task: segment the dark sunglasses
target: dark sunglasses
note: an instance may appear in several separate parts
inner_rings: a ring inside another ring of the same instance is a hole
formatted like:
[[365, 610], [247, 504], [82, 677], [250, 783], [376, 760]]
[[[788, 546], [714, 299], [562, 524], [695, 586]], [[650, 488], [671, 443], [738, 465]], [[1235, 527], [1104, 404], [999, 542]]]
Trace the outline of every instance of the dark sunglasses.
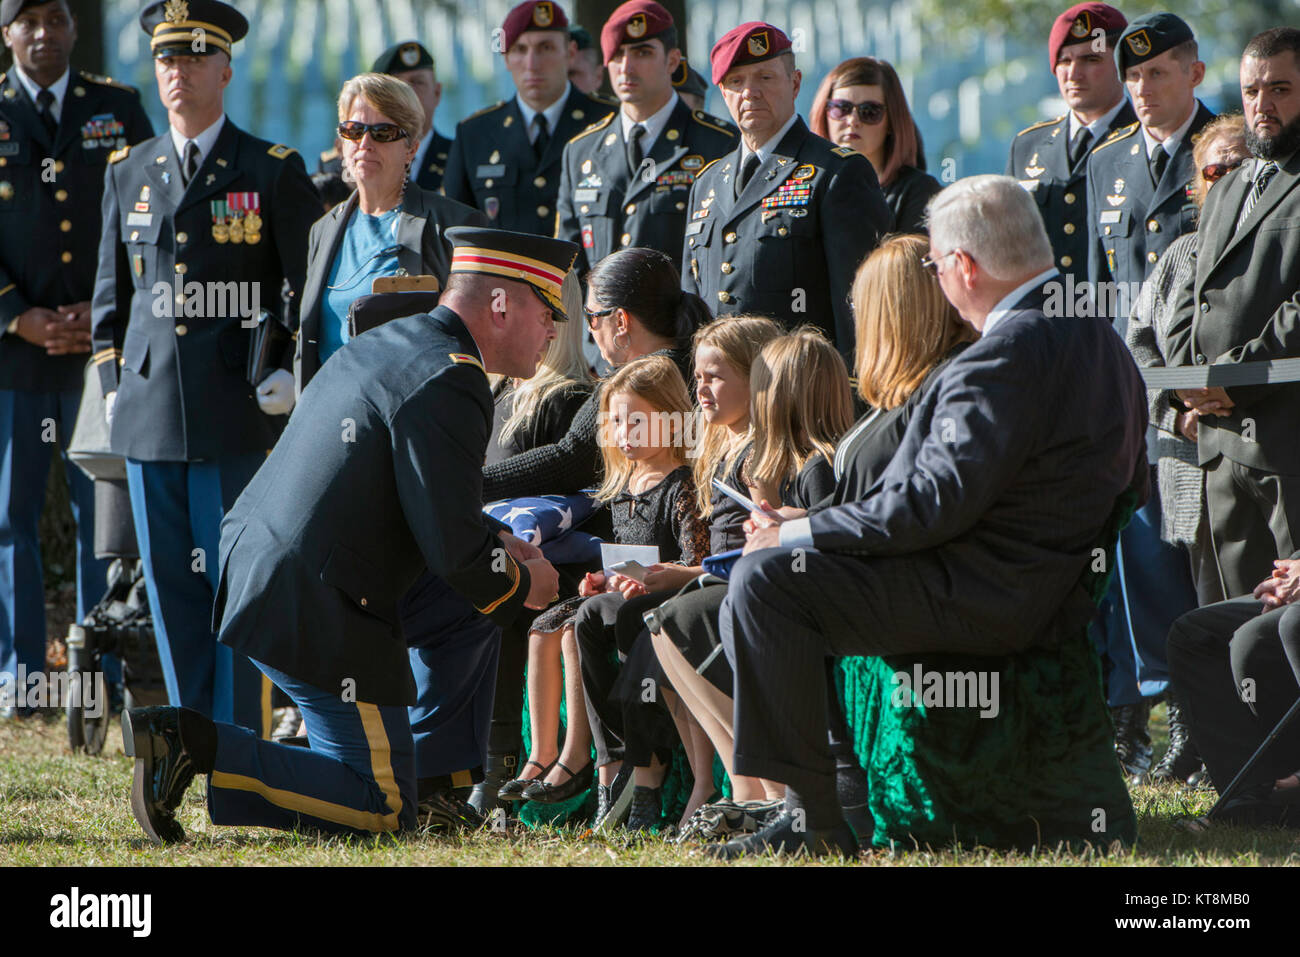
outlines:
[[860, 121], [867, 125], [875, 125], [881, 122], [885, 114], [885, 105], [879, 102], [871, 101], [855, 104], [847, 100], [829, 100], [826, 105], [826, 112], [829, 117], [838, 121], [845, 120], [851, 113], [856, 112]]
[[584, 305], [582, 310], [587, 324], [589, 328], [594, 330], [598, 325], [600, 320], [616, 311], [617, 307], [612, 307], [602, 311], [594, 312], [588, 309]]
[[366, 124], [354, 121], [340, 122], [337, 128], [338, 135], [350, 141], [360, 141], [368, 131], [374, 141], [380, 143], [388, 143], [410, 136], [406, 130], [392, 123]]
[[1201, 169], [1201, 175], [1207, 184], [1212, 184], [1216, 182], [1228, 173], [1240, 166], [1243, 161], [1242, 159], [1230, 164], [1220, 163], [1209, 164]]

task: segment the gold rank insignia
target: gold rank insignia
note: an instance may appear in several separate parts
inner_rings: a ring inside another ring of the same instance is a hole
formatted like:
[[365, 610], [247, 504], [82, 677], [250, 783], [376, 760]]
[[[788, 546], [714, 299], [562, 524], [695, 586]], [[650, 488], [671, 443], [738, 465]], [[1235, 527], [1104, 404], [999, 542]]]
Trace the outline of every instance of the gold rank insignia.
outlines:
[[1025, 168], [1026, 175], [1035, 179], [1039, 177], [1045, 172], [1045, 168], [1038, 165], [1039, 154], [1036, 151], [1030, 159], [1028, 164]]
[[832, 153], [841, 157], [849, 157], [857, 153], [853, 148], [840, 146], [832, 148]]
[[679, 138], [679, 132], [675, 129], [670, 129], [665, 132], [665, 136], [667, 140], [674, 141]]

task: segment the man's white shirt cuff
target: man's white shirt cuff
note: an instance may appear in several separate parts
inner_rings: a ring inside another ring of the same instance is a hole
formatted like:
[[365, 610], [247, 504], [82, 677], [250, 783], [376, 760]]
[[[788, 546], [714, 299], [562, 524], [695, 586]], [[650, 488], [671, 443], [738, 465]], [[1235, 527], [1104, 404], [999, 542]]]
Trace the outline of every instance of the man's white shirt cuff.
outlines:
[[805, 517], [786, 521], [779, 526], [779, 544], [783, 547], [793, 548], [798, 547], [812, 547], [814, 543], [811, 531], [809, 518]]

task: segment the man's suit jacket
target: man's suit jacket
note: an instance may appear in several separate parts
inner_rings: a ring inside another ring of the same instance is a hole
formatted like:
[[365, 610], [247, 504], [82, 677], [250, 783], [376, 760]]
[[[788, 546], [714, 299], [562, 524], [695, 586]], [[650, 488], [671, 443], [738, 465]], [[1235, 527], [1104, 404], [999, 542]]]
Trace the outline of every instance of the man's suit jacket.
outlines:
[[1194, 119], [1165, 168], [1159, 184], [1152, 184], [1144, 137], [1138, 122], [1116, 131], [1090, 154], [1087, 171], [1088, 184], [1089, 244], [1088, 278], [1094, 285], [1109, 281], [1118, 284], [1113, 319], [1121, 338], [1126, 334], [1128, 316], [1137, 298], [1136, 292], [1164, 251], [1177, 237], [1196, 229], [1198, 212], [1190, 190], [1196, 174], [1192, 157], [1192, 139], [1215, 115], [1198, 102]]
[[[255, 305], [279, 313], [284, 282], [297, 294], [303, 286], [309, 229], [322, 207], [301, 159], [293, 149], [248, 135], [227, 118], [215, 143], [187, 187], [181, 183], [180, 164], [169, 132], [111, 155], [105, 178], [99, 262], [92, 305], [93, 358], [104, 393], [118, 391], [111, 437], [114, 452], [142, 461], [195, 461], [269, 449], [283, 426], [283, 417], [262, 413], [246, 376]], [[243, 231], [244, 210], [254, 211], [260, 229]], [[232, 224], [237, 216], [242, 228], [239, 243]]]
[[421, 160], [421, 167], [413, 178], [414, 182], [423, 189], [434, 192], [440, 190], [453, 141], [442, 135], [435, 129], [429, 146]]
[[495, 227], [553, 237], [556, 224], [556, 208], [565, 145], [575, 134], [614, 111], [612, 104], [571, 87], [563, 110], [542, 156], [537, 158], [515, 96], [471, 115], [458, 125], [443, 179], [443, 193], [450, 198], [484, 211]]
[[356, 700], [383, 705], [412, 704], [416, 697], [397, 605], [424, 570], [443, 578], [501, 625], [514, 619], [530, 590], [527, 569], [510, 558], [481, 511], [482, 464], [492, 425], [492, 395], [472, 337], [455, 312], [440, 306], [434, 312], [393, 320], [357, 339], [323, 366], [306, 390], [282, 437], [222, 523], [219, 582], [213, 616], [224, 644], [326, 691], [355, 691]]
[[[1300, 155], [1299, 151], [1282, 163], [1239, 232], [1235, 224], [1255, 177], [1258, 161], [1248, 161], [1209, 190], [1201, 218], [1194, 287], [1179, 290], [1169, 334], [1172, 365], [1205, 365], [1300, 357]], [[1226, 418], [1212, 415], [1199, 419], [1197, 445], [1202, 465], [1222, 454], [1243, 465], [1281, 474], [1300, 475], [1300, 383], [1228, 387], [1227, 392], [1235, 404]]]
[[876, 556], [900, 556], [925, 552], [936, 558], [945, 573], [936, 580], [917, 581], [915, 600], [956, 607], [976, 640], [998, 653], [1023, 648], [1057, 634], [1057, 614], [1068, 608], [1069, 626], [1082, 628], [1092, 614], [1092, 602], [1076, 588], [1119, 496], [1131, 487], [1145, 500], [1149, 483], [1143, 444], [1147, 419], [1145, 386], [1127, 348], [1104, 318], [1045, 318], [1043, 288], [1033, 290], [990, 331], [950, 361], [919, 401], [899, 448], [877, 483], [862, 501], [823, 509], [808, 517], [813, 543], [819, 550]]
[[49, 356], [44, 349], [2, 331], [16, 317], [33, 306], [52, 308], [90, 300], [94, 289], [105, 166], [113, 150], [140, 142], [154, 135], [136, 90], [109, 79], [73, 70], [70, 75], [56, 133], [51, 141], [17, 72], [0, 75], [0, 388], [39, 391], [80, 391], [87, 355]]
[[[451, 262], [451, 244], [443, 237], [447, 229], [460, 225], [487, 226], [486, 218], [478, 211], [409, 183], [404, 194], [395, 237], [399, 267], [409, 275], [435, 275], [444, 289]], [[358, 206], [358, 194], [354, 191], [348, 200], [338, 204], [313, 225], [309, 237], [306, 274], [299, 315], [299, 328], [294, 358], [295, 387], [299, 395], [320, 366], [318, 349], [322, 306], [331, 269], [338, 254], [347, 226]]]
[[893, 218], [869, 160], [851, 149], [838, 147], [811, 132], [800, 117], [753, 174], [738, 198], [735, 194], [735, 178], [741, 171], [741, 148], [707, 165], [692, 186], [682, 265], [682, 288], [701, 296], [716, 315], [759, 314], [773, 317], [789, 327], [803, 323], [818, 324], [852, 366], [854, 323], [849, 297], [852, 281], [859, 264], [893, 226]]

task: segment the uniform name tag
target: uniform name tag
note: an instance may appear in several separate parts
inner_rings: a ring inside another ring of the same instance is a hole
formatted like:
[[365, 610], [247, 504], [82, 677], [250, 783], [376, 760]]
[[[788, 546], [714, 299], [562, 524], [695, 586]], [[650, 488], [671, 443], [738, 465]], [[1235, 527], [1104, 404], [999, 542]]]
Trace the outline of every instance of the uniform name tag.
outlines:
[[1100, 215], [1100, 222], [1103, 224], [1112, 224], [1120, 222], [1122, 215], [1122, 211], [1118, 210], [1103, 210]]
[[688, 224], [685, 230], [685, 235], [693, 235], [701, 232], [705, 224], [705, 220], [698, 220]]
[[594, 202], [598, 199], [599, 193], [598, 189], [584, 188], [580, 188], [574, 190], [573, 199], [575, 202], [584, 203]]
[[17, 155], [20, 149], [20, 144], [16, 142], [8, 142], [4, 143], [0, 143], [0, 156]]
[[152, 223], [152, 213], [146, 213], [130, 212], [127, 217], [127, 226], [136, 226], [149, 227]]
[[490, 178], [503, 176], [505, 172], [505, 166], [501, 164], [493, 165], [481, 165], [477, 167], [477, 178]]

